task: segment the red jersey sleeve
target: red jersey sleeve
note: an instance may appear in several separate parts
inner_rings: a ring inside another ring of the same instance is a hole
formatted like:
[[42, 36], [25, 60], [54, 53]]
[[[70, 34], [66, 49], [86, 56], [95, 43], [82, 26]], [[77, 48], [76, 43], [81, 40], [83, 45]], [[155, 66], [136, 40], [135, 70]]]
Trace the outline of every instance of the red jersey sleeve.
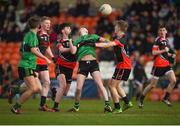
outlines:
[[117, 46], [124, 47], [124, 46], [119, 40], [115, 39], [114, 41]]
[[156, 51], [159, 50], [159, 46], [157, 45], [153, 45], [152, 51]]

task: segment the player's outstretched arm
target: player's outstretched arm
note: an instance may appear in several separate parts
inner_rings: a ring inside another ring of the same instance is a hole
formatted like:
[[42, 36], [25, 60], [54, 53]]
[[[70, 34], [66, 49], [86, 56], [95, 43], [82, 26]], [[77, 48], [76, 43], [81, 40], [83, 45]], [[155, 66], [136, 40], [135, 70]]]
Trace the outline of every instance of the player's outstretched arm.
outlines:
[[58, 50], [62, 53], [69, 52], [70, 52], [70, 48], [66, 48], [62, 46], [59, 46]]
[[[116, 46], [124, 47], [124, 45], [120, 42], [117, 40], [115, 40], [113, 41], [100, 43], [96, 43], [95, 45], [96, 47], [105, 48]], [[107, 41], [106, 39], [105, 41]]]
[[73, 45], [72, 41], [71, 39], [69, 43], [70, 51], [73, 55], [74, 54], [77, 52], [77, 47]]
[[105, 42], [101, 43], [95, 43], [95, 47], [104, 48], [106, 48], [116, 46], [116, 43], [114, 42], [110, 42], [106, 43]]
[[33, 53], [38, 57], [46, 60], [47, 64], [50, 64], [51, 62], [48, 58], [43, 55], [39, 50], [40, 49], [36, 47], [32, 47], [34, 48], [31, 48], [31, 52]]

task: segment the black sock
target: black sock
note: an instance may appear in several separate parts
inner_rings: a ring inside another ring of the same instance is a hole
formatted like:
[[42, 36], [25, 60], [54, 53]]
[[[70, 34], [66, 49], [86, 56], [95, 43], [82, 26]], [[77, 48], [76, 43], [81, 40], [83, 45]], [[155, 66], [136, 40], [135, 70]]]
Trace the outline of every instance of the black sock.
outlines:
[[41, 96], [40, 106], [43, 106], [46, 102], [46, 97], [45, 96]]
[[127, 96], [126, 96], [122, 98], [125, 103], [125, 104], [129, 104], [129, 100], [128, 100]]
[[120, 104], [118, 103], [114, 103], [114, 107], [117, 109], [120, 109]]
[[57, 92], [57, 89], [56, 88], [52, 88], [52, 91], [51, 89], [53, 97], [55, 97]]
[[54, 107], [52, 108], [58, 108], [59, 103], [55, 102], [54, 103]]
[[166, 92], [164, 98], [162, 99], [167, 100], [168, 100], [168, 99], [170, 95], [170, 93]]
[[145, 97], [146, 96], [142, 95], [140, 97], [140, 101], [143, 102]]

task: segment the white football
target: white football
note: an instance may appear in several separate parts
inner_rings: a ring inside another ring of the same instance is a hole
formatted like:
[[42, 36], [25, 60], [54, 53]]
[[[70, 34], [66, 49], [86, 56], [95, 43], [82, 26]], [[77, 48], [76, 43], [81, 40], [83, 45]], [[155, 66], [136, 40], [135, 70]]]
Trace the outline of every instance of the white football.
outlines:
[[112, 9], [111, 5], [107, 4], [104, 4], [100, 6], [99, 11], [100, 11], [102, 15], [107, 15], [111, 14], [112, 10]]

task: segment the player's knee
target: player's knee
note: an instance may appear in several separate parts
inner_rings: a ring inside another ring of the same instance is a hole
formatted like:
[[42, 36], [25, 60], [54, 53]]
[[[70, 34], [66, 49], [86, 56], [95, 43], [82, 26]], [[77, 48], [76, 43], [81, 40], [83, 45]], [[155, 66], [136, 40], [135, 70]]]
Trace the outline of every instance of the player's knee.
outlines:
[[66, 90], [63, 94], [65, 96], [67, 96], [67, 92], [68, 93]]
[[111, 90], [113, 87], [113, 85], [112, 84], [108, 84], [108, 86]]
[[50, 82], [51, 84], [50, 80], [45, 80], [44, 83], [46, 86], [50, 86]]
[[140, 92], [141, 91], [143, 90], [143, 85], [141, 85], [138, 87]]
[[150, 84], [150, 85], [151, 88], [155, 88], [156, 86], [156, 84]]
[[38, 89], [36, 87], [32, 87], [34, 88], [31, 88], [31, 90], [33, 93], [37, 93]]
[[157, 80], [152, 80], [150, 84], [150, 86], [151, 88], [155, 88], [157, 84]]
[[171, 79], [170, 82], [173, 86], [174, 85], [176, 84], [176, 79]]
[[176, 84], [176, 80], [171, 80], [170, 83], [171, 88], [173, 89], [174, 88]]
[[41, 92], [41, 90], [42, 88], [37, 86], [36, 87], [32, 87], [31, 89], [33, 93], [37, 93]]
[[156, 83], [152, 83], [152, 82], [147, 86], [152, 89], [152, 88], [156, 87]]
[[76, 89], [76, 94], [80, 94], [82, 90], [83, 89]]
[[37, 92], [41, 92], [42, 90], [42, 86], [38, 86], [40, 87], [37, 87]]
[[48, 88], [50, 87], [50, 80], [45, 80], [43, 83], [43, 87]]
[[64, 92], [66, 88], [66, 84], [61, 84], [60, 87]]

